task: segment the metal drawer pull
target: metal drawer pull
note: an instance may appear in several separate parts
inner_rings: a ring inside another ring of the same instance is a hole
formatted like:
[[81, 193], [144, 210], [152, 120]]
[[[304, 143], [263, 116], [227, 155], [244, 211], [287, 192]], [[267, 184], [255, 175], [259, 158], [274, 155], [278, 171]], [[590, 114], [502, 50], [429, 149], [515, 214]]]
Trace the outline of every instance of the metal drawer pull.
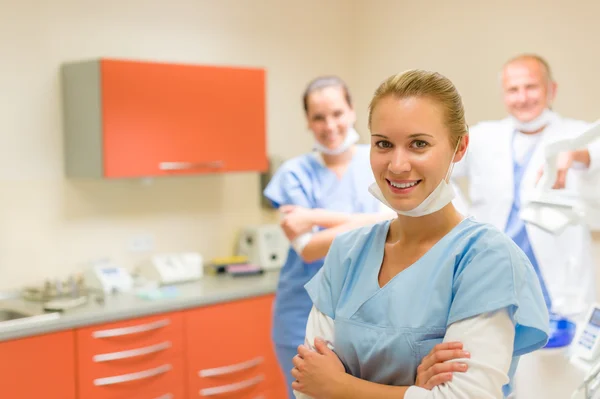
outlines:
[[171, 370], [172, 366], [170, 364], [166, 364], [155, 368], [151, 369], [133, 373], [116, 376], [101, 378], [94, 380], [94, 386], [100, 386], [113, 385], [128, 382], [140, 380], [150, 378], [158, 375], [163, 374]]
[[264, 375], [259, 375], [259, 376], [243, 381], [237, 383], [226, 385], [210, 388], [201, 389], [199, 393], [201, 397], [202, 396], [212, 396], [227, 393], [239, 391], [244, 389], [258, 384], [265, 379]]
[[220, 160], [216, 161], [200, 162], [160, 162], [159, 169], [164, 171], [169, 170], [183, 170], [205, 168], [212, 168], [216, 169], [224, 167], [224, 162]]
[[163, 319], [157, 321], [145, 324], [127, 327], [112, 329], [108, 330], [94, 331], [92, 334], [93, 338], [106, 338], [123, 336], [135, 334], [154, 330], [168, 326], [171, 322], [167, 319]]
[[264, 357], [258, 357], [247, 361], [232, 365], [221, 367], [209, 369], [201, 370], [198, 373], [200, 377], [210, 377], [223, 375], [230, 374], [240, 371], [249, 369], [257, 366], [264, 362]]
[[124, 351], [101, 354], [93, 356], [93, 362], [104, 362], [125, 359], [146, 355], [158, 352], [163, 351], [171, 347], [171, 342], [166, 340], [165, 342], [146, 347], [140, 348]]
[[163, 395], [157, 398], [154, 399], [172, 399], [175, 397], [170, 393]]

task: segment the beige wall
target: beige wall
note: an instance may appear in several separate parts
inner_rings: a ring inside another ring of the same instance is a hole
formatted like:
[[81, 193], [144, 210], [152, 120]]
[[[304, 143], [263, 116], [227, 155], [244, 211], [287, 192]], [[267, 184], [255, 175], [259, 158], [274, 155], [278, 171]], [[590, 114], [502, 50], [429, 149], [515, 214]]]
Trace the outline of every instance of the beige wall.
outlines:
[[338, 73], [347, 78], [351, 74], [352, 44], [348, 37], [353, 14], [346, 0], [288, 2], [279, 0], [173, 0], [169, 1], [127, 0], [84, 1], [0, 0], [0, 93], [0, 290], [38, 282], [47, 277], [61, 277], [82, 267], [83, 262], [107, 255], [130, 268], [141, 256], [128, 251], [129, 240], [138, 233], [154, 234], [156, 251], [199, 250], [207, 258], [231, 254], [236, 231], [244, 225], [261, 221], [259, 177], [254, 173], [182, 178], [158, 179], [148, 186], [137, 180], [119, 181], [66, 181], [63, 175], [59, 66], [60, 62], [100, 56], [179, 62], [262, 66], [268, 69], [268, 151], [288, 157], [309, 149], [311, 139], [306, 132], [299, 96], [306, 82], [316, 74]]
[[599, 118], [597, 94], [600, 90], [600, 80], [597, 72], [600, 65], [600, 55], [595, 49], [594, 40], [600, 36], [600, 27], [595, 18], [600, 12], [600, 2], [591, 0], [575, 1], [530, 1], [508, 0], [496, 4], [474, 0], [409, 2], [393, 0], [359, 1], [356, 12], [360, 17], [354, 30], [356, 81], [354, 87], [359, 109], [365, 109], [375, 87], [390, 74], [410, 68], [420, 68], [437, 70], [452, 79], [461, 91], [466, 105], [468, 122], [472, 124], [481, 120], [504, 117], [504, 112], [500, 97], [498, 74], [503, 62], [519, 52], [537, 52], [548, 58], [559, 86], [555, 109], [571, 117], [592, 120]]
[[372, 92], [382, 79], [393, 72], [414, 67], [436, 69], [453, 79], [465, 97], [469, 122], [504, 116], [497, 87], [497, 72], [504, 59], [520, 51], [538, 51], [549, 58], [561, 87], [555, 109], [571, 116], [591, 120], [596, 118], [600, 80], [591, 80], [600, 65], [600, 56], [594, 50], [594, 39], [600, 37], [600, 29], [595, 20], [600, 11], [598, 1], [561, 2], [509, 0], [497, 5], [474, 0], [413, 2], [391, 0], [307, 0], [300, 2], [277, 0], [173, 0], [169, 2], [140, 0], [87, 2], [78, 1], [0, 0], [0, 94], [0, 289], [11, 288], [80, 270], [83, 262], [106, 255], [130, 267], [143, 256], [128, 251], [129, 240], [137, 234], [153, 234], [157, 251], [200, 250], [207, 258], [230, 254], [239, 227], [273, 218], [260, 209], [258, 177], [255, 173], [160, 179], [147, 186], [138, 180], [110, 181], [65, 180], [63, 176], [61, 109], [58, 70], [60, 62], [102, 56], [165, 61], [259, 66], [268, 68], [268, 152], [290, 158], [310, 148], [311, 140], [305, 129], [299, 96], [306, 82], [316, 74], [335, 73], [347, 79], [354, 91], [359, 117], [359, 130], [366, 138], [365, 109]]
[[[358, 127], [366, 137], [365, 111], [374, 89], [387, 75], [411, 68], [419, 68], [437, 70], [452, 79], [463, 95], [469, 125], [482, 120], [501, 118], [505, 116], [500, 96], [498, 73], [503, 63], [513, 55], [523, 52], [536, 52], [546, 57], [559, 84], [554, 110], [571, 117], [592, 121], [600, 118], [600, 80], [597, 73], [600, 68], [600, 54], [597, 50], [596, 39], [600, 37], [600, 25], [596, 22], [600, 11], [600, 2], [592, 0], [573, 1], [511, 0], [496, 2], [472, 0], [411, 2], [392, 0], [358, 0], [356, 12], [358, 22], [353, 32], [355, 59], [355, 81], [353, 87], [361, 119]], [[600, 232], [594, 232], [594, 252], [600, 267]]]

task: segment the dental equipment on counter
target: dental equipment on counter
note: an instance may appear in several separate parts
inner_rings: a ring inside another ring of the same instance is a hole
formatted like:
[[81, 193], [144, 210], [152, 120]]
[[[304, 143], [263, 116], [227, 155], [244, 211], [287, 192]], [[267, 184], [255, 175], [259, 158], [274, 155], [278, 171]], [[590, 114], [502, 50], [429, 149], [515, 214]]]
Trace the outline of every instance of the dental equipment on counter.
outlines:
[[246, 227], [239, 235], [236, 255], [247, 257], [249, 263], [257, 266], [266, 271], [281, 269], [286, 260], [290, 244], [287, 238], [278, 224], [265, 224], [261, 225], [254, 225]]
[[137, 269], [137, 275], [151, 281], [155, 281], [162, 285], [167, 285], [180, 283], [197, 280], [203, 277], [204, 273], [204, 263], [202, 255], [196, 252], [185, 252], [181, 253], [174, 253], [158, 254], [151, 257], [143, 263]]
[[520, 216], [525, 222], [541, 228], [553, 234], [561, 234], [567, 226], [574, 224], [591, 223], [583, 217], [591, 217], [594, 208], [600, 208], [600, 197], [589, 195], [579, 190], [575, 192], [564, 189], [552, 189], [557, 175], [557, 160], [560, 152], [577, 150], [584, 148], [593, 141], [600, 139], [600, 119], [589, 128], [578, 136], [550, 143], [545, 148], [545, 162], [543, 175], [534, 192], [524, 201], [525, 205], [522, 210]]

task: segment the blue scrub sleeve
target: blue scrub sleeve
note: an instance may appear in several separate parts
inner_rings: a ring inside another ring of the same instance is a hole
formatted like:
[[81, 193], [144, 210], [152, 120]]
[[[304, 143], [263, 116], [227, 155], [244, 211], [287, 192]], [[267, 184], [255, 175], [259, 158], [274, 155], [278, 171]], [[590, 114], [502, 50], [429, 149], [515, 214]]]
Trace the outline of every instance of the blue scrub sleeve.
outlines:
[[523, 252], [506, 237], [498, 235], [480, 244], [480, 249], [464, 257], [457, 268], [453, 284], [453, 299], [448, 320], [448, 326], [458, 321], [504, 308], [508, 308], [516, 328], [514, 348], [514, 356], [519, 356], [543, 347], [547, 342], [549, 334], [549, 319], [541, 288], [533, 267]]
[[326, 256], [323, 267], [317, 273], [305, 286], [305, 288], [314, 305], [319, 311], [335, 320], [335, 310], [338, 296], [341, 291], [341, 287], [332, 287], [332, 271], [341, 269], [339, 263], [341, 260], [339, 254], [339, 241], [337, 237], [333, 242]]
[[296, 205], [308, 208], [313, 208], [312, 204], [310, 200], [312, 189], [309, 179], [302, 179], [299, 173], [295, 172], [292, 167], [284, 164], [275, 174], [265, 189], [263, 193], [267, 199], [269, 199], [274, 207], [278, 208], [283, 205]]

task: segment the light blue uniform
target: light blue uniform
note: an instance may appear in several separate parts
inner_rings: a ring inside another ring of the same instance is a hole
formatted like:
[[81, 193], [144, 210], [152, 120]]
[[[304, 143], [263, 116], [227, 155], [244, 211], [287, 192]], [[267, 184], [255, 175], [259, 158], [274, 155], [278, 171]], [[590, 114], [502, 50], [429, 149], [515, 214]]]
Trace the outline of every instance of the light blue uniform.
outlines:
[[[434, 346], [442, 341], [449, 326], [457, 321], [507, 307], [516, 327], [513, 360], [509, 373], [512, 380], [519, 356], [545, 346], [548, 338], [548, 314], [536, 274], [524, 253], [505, 235], [492, 226], [465, 219], [437, 243], [415, 263], [397, 275], [383, 287], [379, 288], [378, 275], [382, 262], [389, 221], [358, 229], [336, 237], [322, 269], [306, 286], [307, 290], [317, 309], [334, 319], [336, 352], [349, 373], [362, 379], [387, 385], [404, 386], [414, 385], [418, 365]], [[505, 395], [511, 389], [505, 385]]]
[[[368, 191], [368, 187], [374, 180], [369, 161], [369, 145], [357, 145], [352, 160], [341, 180], [323, 164], [315, 153], [306, 154], [290, 160], [283, 164], [266, 188], [264, 194], [277, 208], [282, 205], [297, 205], [308, 208], [321, 208], [335, 211], [353, 213], [376, 213], [379, 209], [379, 203]], [[312, 303], [303, 286], [319, 271], [323, 264], [323, 260], [306, 264], [291, 247], [286, 262], [282, 269], [275, 299], [274, 312], [273, 336], [280, 365], [287, 378], [289, 392], [292, 399], [291, 383], [293, 379], [290, 372], [293, 366], [292, 359], [297, 354], [297, 346], [304, 343], [306, 324]]]

